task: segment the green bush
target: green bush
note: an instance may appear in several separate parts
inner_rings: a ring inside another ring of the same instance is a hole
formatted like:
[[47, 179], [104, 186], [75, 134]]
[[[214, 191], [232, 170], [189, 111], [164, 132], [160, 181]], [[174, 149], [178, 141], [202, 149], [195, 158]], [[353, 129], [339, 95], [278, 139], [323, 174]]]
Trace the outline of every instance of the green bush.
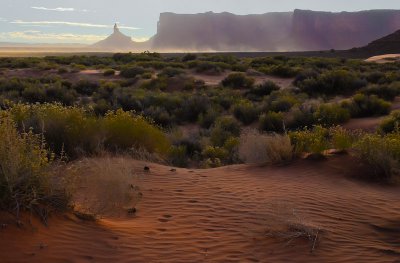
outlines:
[[115, 74], [115, 70], [113, 69], [108, 69], [104, 71], [103, 74], [105, 76], [114, 76]]
[[255, 81], [253, 78], [250, 78], [245, 75], [246, 74], [240, 73], [232, 73], [229, 75], [221, 82], [222, 86], [231, 88], [236, 89], [250, 89], [252, 88]]
[[262, 97], [270, 95], [273, 91], [281, 90], [280, 89], [280, 87], [273, 82], [271, 81], [265, 81], [264, 83], [256, 86], [250, 89], [246, 94], [249, 99], [254, 100], [258, 100], [262, 99]]
[[81, 80], [77, 82], [73, 87], [79, 94], [90, 96], [99, 89], [100, 86], [99, 83], [86, 80]]
[[399, 131], [400, 125], [400, 111], [398, 110], [392, 112], [389, 117], [385, 118], [381, 123], [379, 128], [381, 132], [388, 133]]
[[362, 94], [369, 95], [375, 95], [385, 100], [392, 101], [400, 94], [400, 82], [395, 82], [389, 85], [372, 85], [360, 91]]
[[256, 107], [255, 105], [248, 101], [242, 101], [237, 104], [233, 106], [233, 113], [235, 117], [245, 125], [249, 125], [253, 123], [254, 121], [258, 119], [259, 111]]
[[383, 182], [399, 182], [400, 168], [399, 162], [400, 160], [400, 133], [392, 133], [382, 136], [375, 134], [366, 134], [359, 139], [355, 146], [356, 154], [365, 162], [370, 165], [373, 171], [373, 177], [372, 179]]
[[350, 103], [343, 102], [342, 106], [349, 109], [352, 117], [360, 117], [377, 116], [386, 115], [390, 113], [391, 107], [391, 103], [379, 98], [375, 95], [368, 96], [363, 94], [356, 94], [352, 99]]
[[337, 104], [323, 104], [319, 106], [317, 110], [314, 114], [314, 118], [317, 122], [318, 124], [331, 126], [339, 124], [344, 123], [350, 119], [350, 114], [348, 110], [344, 108]]
[[132, 148], [140, 148], [152, 153], [166, 154], [169, 148], [169, 143], [163, 132], [142, 117], [120, 110], [113, 112], [108, 112], [105, 117], [97, 117], [83, 109], [78, 107], [65, 107], [58, 104], [45, 104], [41, 105], [14, 105], [10, 110], [21, 130], [31, 127], [37, 133], [43, 133], [51, 149], [58, 154], [64, 151], [69, 157], [76, 158], [83, 154], [93, 154], [103, 150], [122, 151], [130, 150]]
[[107, 113], [104, 119], [105, 141], [105, 146], [110, 149], [119, 150], [127, 150], [133, 148], [143, 148], [152, 153], [166, 154], [170, 148], [169, 142], [163, 132], [159, 129], [151, 124], [141, 116], [136, 116], [129, 112], [125, 112], [121, 110]]
[[142, 74], [146, 72], [146, 71], [143, 67], [139, 67], [135, 66], [136, 67], [125, 67], [121, 69], [120, 75], [125, 78], [135, 78], [137, 76]]
[[328, 95], [345, 95], [353, 93], [353, 92], [366, 86], [366, 82], [359, 79], [354, 73], [344, 70], [331, 70], [333, 71], [328, 71], [316, 76], [316, 77], [307, 78], [301, 81], [298, 81], [297, 84], [301, 91], [313, 96]]
[[259, 118], [259, 129], [260, 131], [269, 132], [276, 132], [280, 133], [285, 131], [284, 117], [283, 113], [279, 112], [274, 112], [270, 111], [270, 112], [262, 114]]
[[169, 78], [174, 77], [185, 73], [184, 72], [182, 69], [170, 67], [166, 67], [157, 75], [160, 77], [167, 77]]
[[204, 128], [208, 129], [209, 128], [214, 124], [216, 120], [220, 115], [220, 114], [216, 109], [212, 108], [210, 109], [209, 109], [204, 113], [202, 113], [199, 115], [198, 122], [201, 127]]
[[302, 153], [310, 153], [318, 155], [322, 155], [325, 150], [329, 149], [331, 145], [329, 135], [329, 130], [320, 126], [316, 126], [312, 129], [306, 129], [299, 131], [290, 132], [289, 135], [294, 146], [294, 152], [298, 155]]
[[214, 146], [222, 147], [229, 138], [234, 137], [239, 137], [240, 133], [241, 130], [240, 125], [237, 120], [229, 116], [224, 116], [217, 119], [214, 125], [211, 129], [211, 138], [210, 136], [211, 141]]
[[187, 167], [188, 163], [188, 158], [186, 152], [186, 146], [181, 145], [179, 146], [171, 146], [171, 147], [168, 154], [169, 161], [173, 166], [182, 167]]

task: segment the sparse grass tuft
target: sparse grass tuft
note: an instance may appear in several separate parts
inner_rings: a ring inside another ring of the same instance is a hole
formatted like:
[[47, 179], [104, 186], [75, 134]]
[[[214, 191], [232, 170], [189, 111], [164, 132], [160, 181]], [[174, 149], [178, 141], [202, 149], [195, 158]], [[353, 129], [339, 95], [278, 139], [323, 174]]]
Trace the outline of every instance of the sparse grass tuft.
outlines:
[[293, 149], [290, 138], [286, 135], [272, 134], [263, 134], [258, 132], [254, 130], [250, 130], [241, 134], [240, 138], [239, 151], [239, 157], [242, 161], [246, 163], [265, 164], [280, 164], [285, 163], [289, 161], [293, 158]]

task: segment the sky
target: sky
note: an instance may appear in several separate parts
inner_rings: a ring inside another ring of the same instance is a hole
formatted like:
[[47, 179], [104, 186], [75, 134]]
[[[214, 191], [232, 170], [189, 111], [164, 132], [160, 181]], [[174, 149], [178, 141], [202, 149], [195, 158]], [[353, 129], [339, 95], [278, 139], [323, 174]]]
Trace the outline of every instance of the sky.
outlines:
[[260, 14], [270, 12], [292, 11], [296, 9], [301, 9], [338, 12], [343, 11], [354, 11], [374, 9], [400, 9], [400, 0], [278, 0], [150, 0], [31, 0], [1, 0], [0, 15], [0, 42], [43, 43], [77, 43], [90, 44], [103, 39], [112, 32], [113, 23], [117, 22], [123, 33], [130, 36], [137, 41], [145, 41], [156, 33], [159, 14], [163, 12], [185, 13], [222, 12], [228, 12], [241, 15], [250, 14]]

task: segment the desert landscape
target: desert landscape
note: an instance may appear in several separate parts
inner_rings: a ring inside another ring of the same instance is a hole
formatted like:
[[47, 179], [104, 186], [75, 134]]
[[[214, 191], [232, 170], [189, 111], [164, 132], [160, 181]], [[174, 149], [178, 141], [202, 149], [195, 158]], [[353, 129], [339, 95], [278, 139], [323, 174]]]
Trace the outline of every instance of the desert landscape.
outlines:
[[[0, 40], [6, 36], [7, 42], [0, 43], [0, 262], [355, 262], [400, 262], [400, 11], [388, 1], [388, 9], [340, 12], [332, 11], [342, 7], [332, 3], [328, 11], [308, 11], [307, 5], [297, 4], [293, 10], [267, 12], [263, 14], [241, 13], [244, 6], [238, 4], [237, 14], [225, 12], [197, 12], [189, 8], [187, 14], [169, 12], [175, 6], [170, 0], [167, 10], [161, 10], [156, 30], [147, 38], [130, 37], [126, 32], [145, 30], [125, 22], [109, 24], [62, 21], [64, 16], [110, 19], [103, 9], [92, 10], [82, 5], [75, 7], [22, 6], [32, 20], [13, 20], [0, 14], [0, 23], [11, 28], [35, 27], [43, 29], [0, 33]], [[118, 11], [125, 20], [124, 12], [119, 7], [103, 5]], [[214, 5], [206, 1], [200, 5], [214, 10]], [[11, 42], [24, 36], [30, 41]], [[141, 9], [144, 14], [153, 14], [154, 10]], [[8, 4], [10, 14], [18, 9]], [[44, 20], [33, 20], [40, 12]], [[70, 33], [55, 31], [70, 28]], [[93, 35], [106, 31], [110, 35]], [[44, 39], [50, 43], [38, 43]]]

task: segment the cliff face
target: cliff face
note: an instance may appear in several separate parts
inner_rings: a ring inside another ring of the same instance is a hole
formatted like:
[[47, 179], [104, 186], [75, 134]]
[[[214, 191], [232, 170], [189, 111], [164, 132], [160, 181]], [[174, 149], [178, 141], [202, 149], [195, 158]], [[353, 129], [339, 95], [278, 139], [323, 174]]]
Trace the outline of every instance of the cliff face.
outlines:
[[267, 48], [274, 49], [278, 49], [291, 27], [291, 22], [292, 12], [288, 13], [271, 13], [260, 15], [252, 15], [240, 16], [227, 13], [216, 14], [214, 13], [208, 13], [192, 15], [180, 15], [169, 13], [164, 13], [160, 15], [160, 19], [158, 25], [158, 31], [153, 40], [153, 48], [157, 50], [173, 50], [177, 51], [182, 50], [213, 51], [251, 51], [264, 50]]
[[294, 12], [270, 13], [259, 15], [248, 15], [242, 16], [225, 13], [218, 14], [212, 13], [189, 15], [182, 15], [170, 13], [161, 13], [157, 33], [152, 40], [152, 49], [159, 51], [294, 51], [313, 50], [344, 49], [365, 45], [374, 40], [400, 29], [400, 11], [394, 10], [377, 10], [358, 12], [344, 12], [340, 13], [320, 12], [301, 10], [295, 10]]
[[356, 47], [363, 46], [374, 40], [394, 32], [400, 28], [400, 11], [392, 10], [377, 10], [357, 12], [352, 13], [348, 12], [335, 13], [295, 10], [293, 16], [291, 38], [295, 44], [298, 50], [345, 49]]

